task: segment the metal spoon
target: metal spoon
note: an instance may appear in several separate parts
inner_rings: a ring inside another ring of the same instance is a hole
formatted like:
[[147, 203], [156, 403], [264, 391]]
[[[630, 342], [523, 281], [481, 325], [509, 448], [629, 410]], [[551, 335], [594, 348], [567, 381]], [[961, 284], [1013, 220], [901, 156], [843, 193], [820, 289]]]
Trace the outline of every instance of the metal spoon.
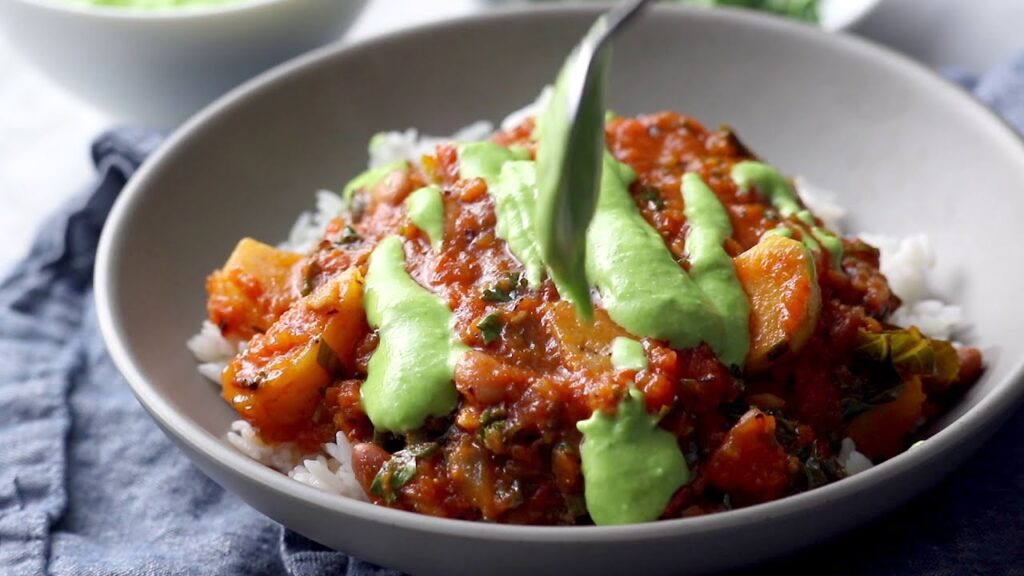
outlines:
[[573, 302], [581, 315], [588, 318], [593, 314], [589, 285], [585, 272], [585, 240], [587, 228], [595, 212], [599, 195], [604, 149], [604, 130], [606, 79], [610, 56], [608, 43], [650, 0], [630, 0], [621, 3], [599, 18], [570, 55], [560, 73], [551, 102], [539, 121], [539, 143], [537, 155], [537, 172], [538, 194], [536, 209], [536, 229], [541, 255], [562, 297]]

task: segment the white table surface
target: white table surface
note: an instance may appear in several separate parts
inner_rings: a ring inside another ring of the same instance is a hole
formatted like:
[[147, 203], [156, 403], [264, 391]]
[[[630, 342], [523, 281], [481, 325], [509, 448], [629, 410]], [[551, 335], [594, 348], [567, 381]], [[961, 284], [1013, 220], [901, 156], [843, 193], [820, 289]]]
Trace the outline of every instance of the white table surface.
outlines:
[[[0, 228], [5, 236], [0, 243], [0, 274], [25, 253], [38, 227], [49, 212], [89, 185], [94, 176], [89, 154], [89, 142], [111, 122], [55, 87], [19, 59], [15, 51], [0, 36]], [[934, 67], [956, 67], [976, 73], [1024, 48], [1024, 0], [884, 0], [882, 7], [858, 28], [857, 32], [895, 47]], [[481, 0], [373, 0], [346, 36], [350, 39], [364, 38], [402, 27], [484, 10], [489, 3]]]

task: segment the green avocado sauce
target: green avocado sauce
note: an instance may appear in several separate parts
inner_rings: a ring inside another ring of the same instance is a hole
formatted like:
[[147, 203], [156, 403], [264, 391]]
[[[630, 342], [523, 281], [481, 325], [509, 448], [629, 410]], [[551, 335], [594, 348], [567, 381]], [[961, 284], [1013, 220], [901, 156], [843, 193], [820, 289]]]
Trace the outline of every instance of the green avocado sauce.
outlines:
[[675, 0], [683, 3], [706, 6], [722, 6], [739, 7], [768, 12], [793, 19], [808, 22], [819, 22], [818, 0]]
[[764, 232], [761, 237], [762, 238], [773, 236], [779, 236], [791, 239], [793, 238], [793, 231], [789, 227], [783, 226], [779, 226], [775, 228], [771, 229]]
[[611, 347], [611, 360], [613, 367], [617, 370], [627, 370], [640, 371], [646, 369], [648, 365], [648, 360], [642, 344], [638, 341], [625, 337], [616, 337], [613, 341]]
[[691, 173], [685, 175], [682, 182], [682, 193], [684, 201], [684, 213], [690, 225], [690, 232], [686, 239], [686, 248], [690, 256], [690, 275], [715, 309], [723, 324], [723, 332], [719, 355], [725, 364], [741, 366], [749, 350], [750, 344], [749, 318], [750, 312], [749, 299], [738, 279], [732, 258], [723, 248], [724, 243], [732, 234], [732, 228], [728, 214], [717, 196], [698, 175]]
[[689, 192], [696, 198], [695, 207], [687, 212], [692, 236], [687, 240], [691, 263], [700, 263], [696, 270], [685, 272], [665, 245], [661, 237], [642, 217], [627, 189], [635, 176], [630, 168], [606, 153], [598, 208], [587, 235], [587, 275], [597, 288], [605, 308], [614, 321], [634, 335], [666, 340], [676, 348], [692, 348], [706, 341], [725, 364], [742, 366], [749, 342], [749, 304], [739, 304], [742, 288], [735, 276], [732, 260], [716, 240], [731, 235], [731, 229], [721, 204], [709, 189], [691, 185]]
[[689, 481], [689, 471], [684, 457], [674, 436], [657, 426], [657, 418], [647, 414], [644, 394], [632, 387], [628, 394], [620, 403], [614, 415], [596, 412], [588, 419], [576, 424], [583, 436], [580, 448], [584, 481], [584, 493], [588, 511], [596, 525], [626, 524], [651, 521], [659, 518], [676, 490]]
[[[734, 165], [731, 172], [731, 177], [741, 192], [748, 193], [753, 187], [778, 210], [780, 215], [785, 218], [793, 217], [800, 221], [806, 232], [801, 234], [803, 243], [814, 252], [820, 252], [822, 248], [830, 253], [832, 264], [837, 267], [841, 264], [843, 253], [842, 241], [838, 236], [826, 229], [816, 225], [813, 215], [801, 205], [794, 190], [784, 176], [773, 167], [756, 161], [743, 161]], [[790, 238], [793, 230], [789, 230]]]
[[479, 177], [487, 183], [488, 193], [494, 200], [497, 217], [496, 234], [507, 243], [510, 250], [523, 266], [529, 287], [536, 289], [543, 281], [544, 265], [534, 231], [534, 215], [537, 191], [536, 186], [536, 171], [534, 163], [520, 158], [529, 157], [525, 150], [517, 152], [491, 142], [479, 142], [460, 146], [459, 151], [460, 177], [465, 178]]
[[463, 144], [458, 147], [459, 170], [461, 179], [479, 178], [485, 181], [489, 189], [498, 180], [501, 170], [505, 163], [519, 160], [529, 160], [528, 152], [522, 148], [515, 149], [504, 147], [491, 141], [482, 141]]
[[427, 236], [434, 250], [439, 250], [442, 244], [444, 229], [444, 204], [441, 190], [436, 186], [427, 186], [417, 190], [408, 196], [405, 202], [409, 217], [413, 224]]
[[365, 282], [364, 306], [370, 326], [379, 329], [379, 344], [369, 360], [366, 380], [361, 387], [361, 404], [375, 428], [400, 433], [420, 428], [428, 416], [443, 417], [455, 409], [459, 396], [452, 381], [455, 363], [468, 348], [456, 339], [453, 330], [454, 316], [443, 300], [418, 284], [405, 270], [405, 257], [401, 238], [390, 236], [380, 242], [371, 255]]
[[399, 160], [374, 168], [368, 169], [354, 178], [343, 188], [342, 197], [346, 204], [350, 206], [352, 197], [356, 190], [373, 187], [391, 173], [397, 170], [408, 170], [408, 163], [403, 160]]

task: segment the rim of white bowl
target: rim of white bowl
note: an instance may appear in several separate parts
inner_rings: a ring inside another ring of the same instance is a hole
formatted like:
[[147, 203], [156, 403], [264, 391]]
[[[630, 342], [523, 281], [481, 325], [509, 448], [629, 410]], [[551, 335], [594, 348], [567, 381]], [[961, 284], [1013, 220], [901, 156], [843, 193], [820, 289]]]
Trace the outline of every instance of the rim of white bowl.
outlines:
[[[246, 457], [171, 405], [143, 374], [129, 352], [113, 305], [119, 293], [111, 278], [120, 244], [120, 233], [150, 175], [210, 119], [268, 89], [342, 54], [355, 59], [379, 46], [489, 21], [516, 18], [539, 18], [545, 15], [596, 16], [601, 7], [579, 5], [571, 6], [514, 7], [408, 28], [353, 43], [319, 48], [272, 69], [237, 87], [192, 117], [140, 168], [116, 201], [100, 239], [94, 276], [98, 321], [110, 355], [144, 408], [162, 427], [191, 448], [237, 474], [285, 497], [360, 519], [389, 524], [398, 528], [441, 533], [475, 540], [541, 542], [564, 541], [597, 543], [677, 538], [684, 534], [726, 531], [749, 523], [798, 515], [834, 501], [866, 493], [901, 476], [924, 463], [942, 458], [945, 453], [994, 431], [1024, 399], [1024, 358], [1019, 359], [1007, 376], [973, 407], [919, 446], [856, 475], [819, 488], [766, 503], [710, 515], [621, 526], [533, 526], [505, 525], [434, 517], [389, 508], [317, 490]], [[935, 97], [951, 99], [977, 117], [979, 124], [1004, 146], [1017, 150], [1024, 168], [1024, 141], [1005, 121], [960, 88], [903, 55], [861, 39], [742, 10], [707, 10], [683, 6], [656, 6], [655, 10], [677, 12], [693, 19], [769, 30], [803, 38], [808, 42], [830, 44], [930, 86]]]
[[[0, 0], [18, 2], [40, 9], [102, 19], [116, 20], [153, 21], [205, 19], [222, 16], [230, 16], [261, 9], [274, 5], [289, 3], [296, 3], [300, 0], [234, 0], [220, 4], [199, 5], [157, 8], [145, 8], [125, 6], [99, 6], [90, 4], [84, 1], [68, 0]], [[341, 2], [346, 2], [349, 0], [335, 0]]]
[[[872, 13], [879, 8], [883, 0], [866, 0], [859, 10], [855, 12], [854, 16], [841, 21], [837, 24], [827, 23], [820, 18], [824, 1], [819, 3], [819, 19], [818, 26], [830, 32], [843, 32], [855, 27], [866, 19]], [[832, 2], [848, 2], [848, 0], [828, 0]]]

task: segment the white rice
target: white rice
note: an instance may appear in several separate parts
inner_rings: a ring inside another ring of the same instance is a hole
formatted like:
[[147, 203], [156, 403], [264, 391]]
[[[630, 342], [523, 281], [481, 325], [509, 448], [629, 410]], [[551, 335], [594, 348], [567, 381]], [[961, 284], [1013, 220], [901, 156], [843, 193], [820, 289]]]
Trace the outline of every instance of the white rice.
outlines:
[[238, 450], [249, 457], [263, 464], [285, 473], [292, 469], [302, 456], [300, 450], [294, 445], [290, 443], [283, 443], [273, 446], [264, 443], [258, 436], [255, 429], [246, 420], [236, 420], [231, 425], [226, 437], [229, 442]]
[[316, 192], [314, 211], [302, 213], [293, 225], [285, 242], [281, 243], [278, 247], [284, 250], [307, 254], [314, 250], [322, 238], [331, 220], [341, 214], [345, 208], [345, 204], [339, 194], [324, 190]]
[[466, 142], [482, 140], [488, 138], [493, 132], [494, 128], [492, 123], [481, 120], [464, 127], [448, 137], [441, 137], [425, 135], [420, 135], [414, 127], [401, 132], [397, 131], [379, 133], [372, 138], [369, 147], [369, 168], [377, 168], [401, 160], [420, 165], [423, 156], [433, 154], [437, 145], [448, 142]]
[[[961, 308], [944, 304], [932, 296], [929, 274], [935, 260], [927, 237], [919, 235], [901, 239], [877, 235], [861, 235], [861, 239], [881, 249], [881, 268], [895, 294], [903, 300], [903, 305], [889, 320], [900, 326], [916, 325], [925, 334], [934, 338], [949, 339], [957, 330], [966, 328]], [[286, 474], [293, 479], [327, 492], [365, 500], [365, 496], [352, 471], [351, 446], [342, 433], [338, 433], [335, 442], [326, 443], [319, 454], [303, 454], [295, 445], [288, 443], [273, 446], [263, 443], [248, 422], [239, 419], [232, 423], [226, 439], [235, 448], [252, 459]], [[399, 160], [419, 164], [423, 156], [433, 152], [438, 143], [453, 141], [473, 141], [488, 138], [493, 132], [492, 124], [481, 120], [464, 128], [447, 138], [421, 135], [414, 129], [381, 133], [374, 137], [369, 148], [369, 168], [377, 167]], [[320, 240], [329, 222], [345, 210], [344, 204], [337, 193], [319, 190], [316, 194], [315, 210], [301, 213], [281, 248], [303, 253], [311, 252]], [[226, 365], [244, 346], [244, 342], [232, 342], [224, 338], [216, 326], [205, 320], [200, 331], [188, 341], [188, 347], [199, 362], [198, 371], [219, 386], [221, 373]], [[831, 229], [841, 231], [845, 209], [836, 203], [836, 196], [797, 177], [796, 185], [803, 202]], [[850, 476], [872, 467], [871, 461], [856, 450], [852, 439], [846, 438], [842, 442], [838, 458]], [[501, 124], [502, 129], [512, 128], [541, 109], [552, 95], [548, 86], [533, 103], [509, 115]]]
[[205, 377], [216, 383], [220, 384], [220, 376], [224, 369], [233, 357], [240, 351], [241, 347], [239, 343], [233, 343], [223, 336], [217, 326], [205, 319], [199, 332], [187, 341], [187, 347], [199, 362], [198, 371]]
[[871, 468], [873, 464], [870, 459], [856, 450], [854, 441], [849, 438], [844, 438], [841, 443], [840, 451], [838, 455], [838, 461], [844, 468], [848, 476], [857, 474]]
[[935, 258], [929, 239], [923, 233], [900, 239], [880, 235], [860, 234], [863, 240], [879, 248], [881, 253], [880, 270], [887, 278], [892, 291], [903, 300], [903, 305], [889, 318], [892, 323], [905, 327], [916, 326], [927, 336], [939, 339], [949, 339], [968, 327], [961, 307], [946, 304], [934, 297], [930, 271], [935, 266]]
[[352, 471], [351, 446], [344, 437], [343, 433], [338, 432], [336, 442], [324, 444], [324, 450], [326, 454], [321, 454], [310, 457], [305, 457], [288, 472], [289, 477], [324, 491], [338, 494], [358, 499], [367, 500], [366, 496]]

